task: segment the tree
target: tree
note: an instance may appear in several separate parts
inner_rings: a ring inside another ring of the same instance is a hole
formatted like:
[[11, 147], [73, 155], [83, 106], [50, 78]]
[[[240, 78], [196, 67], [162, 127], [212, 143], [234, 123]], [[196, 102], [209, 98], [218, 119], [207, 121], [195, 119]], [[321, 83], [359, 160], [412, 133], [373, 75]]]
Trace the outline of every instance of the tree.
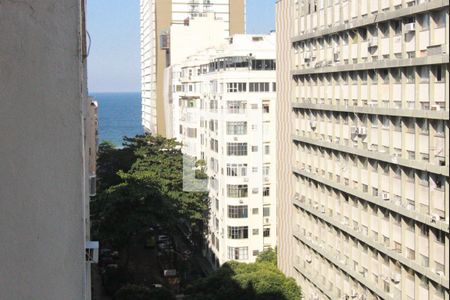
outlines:
[[276, 251], [270, 248], [270, 249], [264, 251], [259, 254], [256, 260], [256, 262], [265, 262], [270, 263], [276, 266], [277, 264], [277, 256]]
[[99, 144], [97, 156], [97, 170], [96, 170], [98, 190], [100, 192], [112, 186], [120, 183], [121, 179], [117, 172], [122, 171], [127, 172], [135, 161], [136, 159], [134, 153], [132, 149], [127, 147], [123, 148], [116, 148], [111, 142], [105, 141]]
[[199, 236], [202, 231], [202, 225], [205, 220], [208, 209], [207, 194], [183, 191], [183, 159], [181, 151], [181, 145], [172, 139], [168, 139], [158, 136], [143, 135], [132, 138], [125, 138], [123, 149], [116, 149], [109, 143], [101, 143], [98, 161], [98, 169], [101, 188], [91, 207], [92, 232], [95, 237], [119, 250], [125, 251], [126, 259], [125, 266], [127, 266], [129, 249], [132, 237], [141, 233], [153, 223], [162, 223], [169, 227], [173, 227], [182, 220], [186, 220]]
[[136, 285], [127, 285], [118, 290], [114, 296], [114, 300], [175, 300], [175, 298], [171, 292], [165, 288], [148, 288], [144, 286]]
[[286, 278], [284, 274], [276, 268], [276, 255], [274, 250], [268, 250], [259, 255], [256, 263], [246, 264], [233, 261], [226, 263], [217, 271], [205, 279], [200, 280], [187, 291], [188, 300], [211, 300], [209, 299], [222, 300], [230, 299], [237, 300], [301, 300], [301, 291], [292, 278]]

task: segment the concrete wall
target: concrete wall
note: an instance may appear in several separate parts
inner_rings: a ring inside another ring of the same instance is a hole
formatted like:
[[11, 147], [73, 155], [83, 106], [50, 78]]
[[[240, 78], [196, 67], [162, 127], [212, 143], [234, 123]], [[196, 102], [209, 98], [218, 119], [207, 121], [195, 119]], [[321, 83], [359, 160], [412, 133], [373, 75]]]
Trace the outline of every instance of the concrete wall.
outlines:
[[83, 117], [85, 94], [85, 71], [81, 54], [82, 44], [81, 33], [83, 12], [80, 0], [12, 1], [0, 0], [0, 205], [0, 299], [75, 300], [86, 299], [86, 269], [84, 253], [85, 229], [83, 212], [86, 192]]
[[245, 0], [229, 0], [229, 6], [230, 4], [229, 12], [230, 26], [229, 30], [230, 32], [230, 36], [236, 34], [242, 34], [246, 32], [246, 25], [245, 20], [246, 16], [245, 7]]
[[293, 223], [294, 224], [291, 200], [294, 194], [293, 188], [294, 184], [291, 174], [293, 152], [292, 145], [290, 138], [292, 134], [291, 113], [291, 80], [289, 76], [290, 72], [291, 64], [290, 46], [289, 42], [291, 33], [293, 28], [293, 23], [291, 10], [292, 0], [278, 0], [276, 6], [276, 13], [277, 59], [277, 111], [276, 115], [277, 139], [277, 206], [278, 254], [278, 266], [287, 276], [294, 276], [292, 266], [294, 255], [294, 248], [292, 235]]

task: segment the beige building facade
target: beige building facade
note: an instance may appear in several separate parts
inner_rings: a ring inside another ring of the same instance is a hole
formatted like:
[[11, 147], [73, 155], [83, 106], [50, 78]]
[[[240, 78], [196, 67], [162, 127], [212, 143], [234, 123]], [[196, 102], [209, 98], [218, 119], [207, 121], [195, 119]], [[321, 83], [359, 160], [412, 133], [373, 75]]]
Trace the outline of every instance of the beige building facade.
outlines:
[[87, 57], [85, 31], [85, 2], [81, 0], [60, 0], [56, 1], [0, 1], [0, 237], [0, 299], [26, 300], [30, 299], [69, 300], [91, 299], [90, 265], [95, 259], [99, 244], [90, 241], [89, 198], [95, 191], [90, 189], [90, 183], [95, 182], [96, 124], [96, 105], [87, 95], [86, 65]]
[[449, 1], [374, 0], [370, 1], [332, 0], [312, 1], [278, 0], [277, 5], [278, 79], [278, 214], [279, 266], [287, 274], [296, 278], [306, 299], [449, 299], [449, 15]]
[[212, 0], [208, 1], [192, 0], [141, 0], [141, 71], [142, 111], [142, 124], [146, 132], [166, 136], [171, 134], [166, 118], [170, 116], [165, 105], [164, 96], [164, 70], [171, 65], [171, 42], [170, 31], [177, 27], [188, 25], [189, 19], [209, 13], [214, 14], [214, 18], [223, 19], [227, 24], [226, 29], [227, 35], [245, 32], [245, 0]]

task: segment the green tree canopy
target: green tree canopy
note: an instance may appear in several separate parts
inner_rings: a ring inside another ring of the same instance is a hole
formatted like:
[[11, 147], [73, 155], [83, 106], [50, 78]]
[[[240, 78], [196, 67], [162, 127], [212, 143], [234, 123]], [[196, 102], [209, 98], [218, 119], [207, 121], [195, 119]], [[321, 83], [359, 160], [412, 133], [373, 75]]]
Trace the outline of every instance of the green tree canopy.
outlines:
[[114, 296], [114, 300], [174, 300], [175, 298], [170, 291], [165, 288], [148, 288], [144, 286], [136, 285], [126, 285], [117, 291], [117, 292]]
[[143, 135], [132, 138], [125, 138], [124, 147], [120, 149], [115, 148], [109, 143], [102, 143], [99, 148], [98, 165], [99, 191], [91, 206], [91, 218], [93, 235], [100, 240], [110, 242], [115, 248], [127, 250], [131, 237], [143, 231], [153, 223], [165, 224], [172, 226], [182, 220], [186, 220], [198, 232], [202, 230], [202, 223], [206, 220], [208, 208], [207, 193], [183, 191], [183, 159], [181, 151], [181, 145], [172, 139], [168, 139], [158, 136]]
[[301, 291], [292, 278], [286, 278], [284, 274], [276, 268], [276, 253], [272, 250], [261, 253], [256, 263], [246, 264], [233, 261], [226, 263], [217, 271], [205, 279], [200, 280], [187, 291], [188, 300], [225, 300], [229, 299], [238, 300], [301, 300]]

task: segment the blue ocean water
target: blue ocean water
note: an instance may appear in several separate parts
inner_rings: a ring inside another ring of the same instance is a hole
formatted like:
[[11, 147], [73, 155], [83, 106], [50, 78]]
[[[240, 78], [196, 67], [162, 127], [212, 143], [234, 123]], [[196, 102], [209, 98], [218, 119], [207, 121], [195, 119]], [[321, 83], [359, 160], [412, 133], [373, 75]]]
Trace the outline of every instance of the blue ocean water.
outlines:
[[124, 136], [132, 137], [138, 134], [143, 134], [143, 129], [141, 123], [141, 95], [138, 91], [137, 93], [92, 93], [91, 96], [98, 102], [99, 136], [99, 141], [109, 141], [113, 143], [118, 147], [122, 147], [122, 141]]

